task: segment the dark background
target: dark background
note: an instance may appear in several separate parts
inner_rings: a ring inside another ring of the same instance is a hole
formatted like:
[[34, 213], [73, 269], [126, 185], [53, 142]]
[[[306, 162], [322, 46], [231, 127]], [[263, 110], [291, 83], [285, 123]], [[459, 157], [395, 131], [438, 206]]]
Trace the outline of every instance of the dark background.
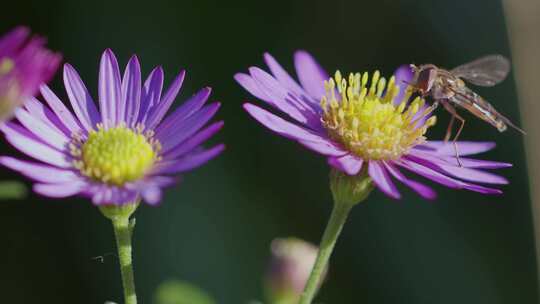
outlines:
[[[510, 54], [503, 11], [499, 1], [209, 1], [34, 1], [3, 4], [0, 32], [22, 23], [48, 37], [50, 47], [63, 53], [66, 61], [74, 64], [95, 96], [99, 58], [104, 48], [112, 47], [124, 67], [130, 55], [137, 52], [146, 74], [154, 65], [163, 65], [169, 82], [181, 67], [188, 70], [187, 79], [177, 104], [206, 84], [214, 88], [212, 98], [224, 104], [217, 116], [226, 121], [225, 129], [213, 140], [227, 143], [227, 152], [202, 168], [186, 175], [182, 184], [168, 190], [162, 205], [156, 208], [143, 206], [136, 212], [137, 224], [134, 237], [136, 282], [141, 303], [151, 303], [153, 292], [160, 282], [172, 278], [188, 280], [210, 292], [220, 303], [243, 303], [263, 297], [262, 278], [269, 256], [269, 244], [274, 237], [295, 236], [318, 243], [331, 208], [325, 159], [285, 139], [272, 134], [247, 116], [239, 106], [252, 98], [234, 82], [232, 75], [253, 65], [263, 65], [262, 53], [269, 50], [286, 68], [292, 68], [292, 52], [301, 48], [310, 51], [330, 73], [339, 68], [343, 72], [379, 69], [388, 76], [398, 64], [432, 62], [449, 68], [488, 53]], [[368, 303], [537, 303], [537, 283], [530, 204], [521, 134], [511, 131], [500, 134], [488, 124], [469, 118], [462, 139], [497, 141], [499, 148], [481, 157], [515, 163], [514, 167], [500, 172], [511, 181], [502, 196], [493, 197], [435, 186], [440, 198], [428, 203], [403, 187], [404, 200], [394, 201], [377, 192], [354, 210], [333, 255], [330, 276], [318, 298], [326, 304]], [[111, 226], [88, 201], [75, 198], [56, 201], [32, 195], [27, 200], [0, 202], [0, 295], [2, 303], [102, 303], [106, 300], [123, 301]], [[495, 88], [478, 89], [503, 113], [519, 123], [514, 81], [512, 77]], [[441, 110], [439, 124], [429, 136], [442, 139], [449, 116]], [[59, 72], [51, 86], [65, 98]], [[2, 169], [2, 179], [24, 179]], [[4, 154], [18, 154], [3, 143]]]

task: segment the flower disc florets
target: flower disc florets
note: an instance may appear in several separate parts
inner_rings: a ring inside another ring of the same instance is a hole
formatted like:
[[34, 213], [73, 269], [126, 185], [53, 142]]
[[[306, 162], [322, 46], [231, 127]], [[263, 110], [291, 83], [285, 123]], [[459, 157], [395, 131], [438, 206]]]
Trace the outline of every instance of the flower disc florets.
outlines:
[[424, 134], [429, 127], [435, 124], [436, 116], [428, 117], [431, 111], [430, 107], [424, 108], [424, 100], [418, 97], [408, 104], [411, 95], [409, 91], [398, 101], [393, 100], [398, 96], [400, 90], [393, 77], [388, 81], [377, 71], [373, 74], [369, 88], [368, 85], [369, 76], [367, 72], [362, 74], [358, 73], [349, 75], [348, 80], [342, 77], [341, 73], [337, 71], [334, 77], [325, 82], [325, 89], [326, 95], [321, 98], [321, 106], [323, 110], [322, 122], [330, 137], [343, 145], [350, 151], [364, 160], [395, 160], [408, 152], [410, 148], [425, 141]]
[[97, 131], [90, 131], [86, 140], [82, 140], [78, 137], [75, 138], [75, 142], [71, 148], [71, 153], [76, 159], [75, 164], [82, 174], [94, 180], [113, 185], [121, 186], [128, 182], [137, 180], [144, 176], [147, 171], [151, 168], [158, 159], [158, 153], [160, 149], [160, 143], [151, 137], [154, 135], [150, 132], [143, 133], [144, 128], [141, 125], [134, 129], [128, 128], [124, 125], [106, 129], [99, 125]]
[[14, 61], [12, 59], [5, 57], [0, 59], [0, 76], [3, 76], [11, 72], [13, 69], [15, 65]]
[[0, 59], [0, 117], [7, 117], [11, 115], [16, 104], [20, 102], [21, 96], [20, 98], [21, 93], [20, 84], [17, 80], [17, 77], [13, 77], [13, 72], [15, 65], [14, 61], [9, 58], [5, 57]]

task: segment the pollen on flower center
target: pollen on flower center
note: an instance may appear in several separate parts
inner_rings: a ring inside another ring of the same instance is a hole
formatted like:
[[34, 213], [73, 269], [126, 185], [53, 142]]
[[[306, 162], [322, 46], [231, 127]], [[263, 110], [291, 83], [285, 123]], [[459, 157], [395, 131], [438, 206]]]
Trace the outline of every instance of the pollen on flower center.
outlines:
[[15, 65], [14, 61], [12, 59], [8, 58], [1, 58], [0, 61], [0, 76], [7, 74], [12, 71]]
[[90, 131], [85, 141], [76, 136], [71, 146], [71, 153], [75, 158], [75, 166], [80, 170], [82, 174], [96, 181], [121, 186], [127, 182], [134, 181], [144, 176], [158, 159], [158, 154], [160, 147], [159, 143], [152, 138], [152, 134], [148, 132], [143, 133], [143, 126], [131, 129], [121, 125], [117, 127], [106, 129], [99, 125], [97, 131]]
[[424, 100], [418, 96], [407, 106], [412, 91], [408, 90], [400, 101], [393, 101], [400, 92], [393, 76], [388, 82], [377, 71], [373, 74], [370, 86], [367, 86], [369, 78], [368, 72], [362, 73], [350, 74], [347, 81], [338, 70], [334, 77], [324, 82], [326, 94], [321, 98], [321, 106], [323, 110], [322, 122], [330, 137], [340, 143], [352, 153], [365, 160], [390, 160], [397, 159], [404, 154], [412, 147], [425, 141], [424, 135], [429, 127], [433, 126], [436, 122], [436, 116], [428, 117], [432, 111], [431, 107], [424, 108]]

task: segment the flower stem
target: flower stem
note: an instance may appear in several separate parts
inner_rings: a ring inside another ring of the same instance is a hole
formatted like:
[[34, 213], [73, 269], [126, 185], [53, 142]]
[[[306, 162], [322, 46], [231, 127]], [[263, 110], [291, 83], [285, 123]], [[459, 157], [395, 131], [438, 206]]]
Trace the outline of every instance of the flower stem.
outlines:
[[137, 304], [137, 300], [135, 288], [133, 267], [132, 264], [131, 226], [130, 224], [129, 217], [115, 217], [110, 220], [112, 220], [116, 241], [122, 279], [124, 294], [125, 304]]
[[299, 302], [301, 304], [311, 304], [321, 283], [320, 282], [334, 248], [336, 242], [340, 234], [344, 224], [353, 205], [349, 204], [343, 204], [335, 203], [332, 212], [321, 241], [318, 254], [316, 261]]
[[123, 285], [125, 304], [137, 304], [137, 299], [135, 289], [132, 261], [132, 251], [131, 238], [135, 223], [135, 219], [130, 220], [130, 216], [134, 213], [139, 205], [139, 201], [138, 200], [132, 203], [121, 205], [115, 205], [113, 204], [100, 206], [99, 209], [103, 215], [111, 221], [113, 225], [117, 248]]

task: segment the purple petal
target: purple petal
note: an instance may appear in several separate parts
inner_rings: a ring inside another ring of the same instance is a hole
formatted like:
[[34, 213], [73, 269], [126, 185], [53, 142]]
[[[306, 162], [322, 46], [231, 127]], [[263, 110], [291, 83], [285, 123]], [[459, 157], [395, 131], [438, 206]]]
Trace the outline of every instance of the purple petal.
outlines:
[[499, 194], [503, 192], [498, 189], [488, 188], [456, 180], [434, 170], [430, 168], [405, 158], [402, 158], [397, 164], [411, 171], [427, 178], [441, 184], [451, 188], [460, 189], [466, 189], [477, 192], [488, 194]]
[[[83, 127], [88, 131], [93, 129], [95, 125], [101, 121], [100, 116], [88, 91], [75, 69], [70, 64], [64, 64], [64, 84], [70, 101], [75, 113]], [[45, 96], [54, 111], [55, 107], [51, 103], [52, 99], [58, 99], [50, 96], [51, 100]], [[55, 106], [63, 115], [61, 107], [57, 104], [56, 100], [54, 100]], [[62, 117], [59, 113], [59, 117]]]
[[404, 158], [402, 158], [397, 164], [407, 169], [424, 177], [448, 187], [459, 189], [463, 188], [461, 182], [457, 180], [453, 179], [434, 170], [417, 163]]
[[369, 161], [368, 166], [368, 172], [370, 176], [378, 188], [386, 194], [391, 197], [395, 199], [400, 199], [401, 195], [393, 183], [388, 173], [384, 167], [376, 161]]
[[65, 105], [60, 100], [46, 85], [41, 85], [40, 90], [41, 94], [49, 106], [63, 124], [68, 128], [71, 133], [80, 133], [82, 130], [79, 124], [75, 118]]
[[156, 132], [156, 137], [162, 145], [163, 153], [167, 153], [172, 148], [173, 148], [191, 136], [207, 123], [214, 115], [220, 107], [220, 103], [212, 103], [202, 108], [201, 110], [184, 120], [178, 120], [168, 128], [164, 128]]
[[67, 183], [75, 181], [80, 179], [73, 171], [69, 170], [59, 169], [59, 168], [41, 164], [42, 163], [36, 163], [24, 161], [9, 157], [0, 157], [0, 163], [5, 166], [13, 170], [17, 171], [26, 176], [39, 182], [48, 183]]
[[0, 125], [0, 130], [3, 131], [6, 136], [7, 141], [11, 143], [15, 147], [22, 152], [36, 159], [52, 165], [64, 168], [71, 168], [72, 164], [68, 159], [67, 155], [37, 140], [35, 136], [28, 131], [11, 123], [7, 123], [1, 126]]
[[270, 99], [259, 87], [256, 83], [254, 79], [250, 75], [242, 73], [238, 73], [234, 75], [234, 79], [245, 89], [250, 93], [257, 98], [262, 100], [267, 101]]
[[39, 101], [32, 97], [31, 97], [26, 100], [25, 107], [31, 115], [37, 119], [42, 121], [52, 128], [56, 131], [62, 133], [67, 136], [71, 136], [72, 133], [56, 115], [52, 111]]
[[222, 144], [221, 144], [214, 147], [204, 151], [191, 154], [185, 156], [177, 160], [173, 160], [166, 163], [164, 162], [165, 165], [157, 166], [153, 173], [156, 174], [170, 174], [183, 172], [191, 170], [204, 164], [221, 153], [226, 147]]
[[141, 94], [141, 73], [139, 59], [134, 54], [131, 58], [126, 67], [122, 82], [122, 102], [119, 108], [119, 121], [124, 121], [127, 126], [133, 126], [136, 122], [139, 114]]
[[269, 53], [264, 53], [264, 59], [269, 68], [276, 79], [285, 87], [300, 96], [304, 95], [307, 96], [309, 95], [300, 86], [283, 68]]
[[324, 81], [329, 79], [328, 75], [320, 66], [311, 55], [304, 51], [296, 51], [294, 58], [294, 62], [297, 74], [300, 82], [302, 86], [311, 96], [311, 97], [319, 101], [321, 97], [325, 95]]
[[465, 189], [480, 193], [485, 194], [500, 194], [504, 193], [502, 191], [498, 189], [481, 186], [473, 184], [467, 184], [467, 185]]
[[245, 103], [244, 108], [251, 116], [266, 127], [275, 132], [279, 134], [288, 138], [296, 140], [300, 139], [305, 140], [309, 140], [317, 142], [326, 142], [327, 138], [323, 138], [319, 135], [314, 133], [309, 130], [295, 124], [289, 122], [255, 105], [249, 103]]
[[400, 172], [396, 167], [391, 164], [385, 162], [384, 164], [386, 168], [390, 173], [394, 177], [401, 182], [407, 186], [411, 188], [421, 196], [426, 199], [432, 200], [436, 198], [437, 195], [435, 191], [429, 187], [416, 181], [409, 179]]
[[174, 159], [183, 155], [190, 152], [212, 136], [220, 130], [224, 124], [222, 120], [213, 124], [204, 129], [177, 146], [172, 149], [163, 156], [164, 159]]
[[[460, 141], [457, 142], [459, 155], [462, 156], [477, 154], [491, 150], [495, 147], [495, 142], [484, 142]], [[435, 149], [437, 154], [444, 156], [455, 156], [456, 152], [454, 146], [452, 142], [436, 141], [429, 141], [421, 145], [416, 146], [414, 149], [424, 150], [421, 148], [426, 147], [429, 149]]]
[[143, 200], [147, 203], [154, 206], [158, 205], [160, 203], [162, 196], [162, 188], [170, 185], [176, 182], [176, 178], [164, 176], [153, 176], [148, 179], [138, 183], [134, 187], [140, 194]]
[[162, 191], [160, 187], [154, 185], [150, 185], [141, 190], [141, 195], [145, 202], [151, 205], [156, 205], [161, 201], [162, 195]]
[[298, 142], [302, 145], [309, 149], [319, 153], [323, 155], [339, 157], [344, 155], [349, 152], [343, 150], [336, 144], [326, 139], [322, 141], [303, 140], [299, 139]]
[[118, 196], [117, 191], [114, 187], [104, 186], [92, 196], [92, 200], [93, 204], [98, 205], [122, 205], [118, 201]]
[[88, 191], [88, 193], [91, 197], [92, 201], [93, 204], [99, 206], [101, 205], [112, 204], [112, 189], [106, 185], [102, 185], [94, 186], [94, 185], [90, 188], [92, 189]]
[[347, 174], [352, 176], [358, 174], [362, 167], [363, 160], [351, 154], [349, 154], [339, 157], [328, 157], [328, 163], [335, 168]]
[[494, 184], [506, 184], [509, 182], [505, 178], [495, 174], [474, 169], [450, 165], [443, 160], [433, 157], [426, 155], [411, 155], [407, 157], [416, 162], [440, 172], [465, 180], [476, 182]]
[[339, 148], [334, 146], [332, 142], [328, 139], [312, 132], [306, 129], [286, 121], [283, 119], [261, 108], [252, 104], [246, 103], [243, 108], [253, 117], [262, 124], [271, 130], [287, 138], [299, 141], [306, 146], [318, 152], [319, 152], [323, 149], [325, 151], [324, 155], [341, 156], [345, 154], [345, 152]]
[[[459, 159], [463, 167], [468, 168], [494, 169], [513, 167], [511, 163], [498, 162], [494, 161], [481, 160], [469, 158], [464, 158], [460, 157]], [[460, 166], [455, 156], [449, 156], [445, 157], [440, 157], [449, 164], [455, 166]]]
[[23, 95], [34, 96], [40, 84], [48, 81], [54, 73], [61, 59], [59, 55], [51, 52], [44, 48], [45, 39], [41, 37], [35, 36], [30, 38], [26, 37], [18, 41], [11, 41], [10, 45], [6, 46], [7, 49], [0, 49], [0, 58], [6, 57], [11, 59], [14, 63], [15, 69], [6, 75], [17, 77], [20, 91]]
[[[91, 199], [93, 204], [98, 206], [101, 205], [105, 203], [104, 201], [106, 196], [110, 196], [110, 188], [105, 185], [99, 184], [101, 185], [90, 185], [89, 189], [85, 190], [85, 194], [92, 198]], [[110, 202], [110, 200], [106, 200], [106, 202]]]
[[154, 175], [149, 178], [145, 179], [141, 184], [144, 188], [144, 185], [155, 185], [161, 187], [166, 187], [178, 182], [179, 178], [178, 177], [164, 176]]
[[64, 183], [58, 184], [34, 184], [33, 189], [36, 193], [46, 196], [54, 198], [60, 198], [67, 197], [75, 195], [79, 193], [83, 190], [86, 185], [83, 181], [77, 181], [75, 182]]
[[99, 76], [98, 91], [100, 108], [102, 121], [105, 127], [112, 127], [117, 124], [118, 112], [122, 98], [121, 78], [117, 60], [111, 49], [106, 49], [101, 58]]
[[491, 169], [496, 169], [503, 168], [512, 167], [512, 164], [508, 163], [491, 161], [468, 158], [459, 157], [460, 164], [454, 155], [451, 156], [441, 155], [435, 149], [429, 148], [417, 148], [412, 151], [411, 155], [419, 156], [425, 158], [434, 158], [438, 161], [442, 161], [449, 165], [454, 166], [462, 166], [466, 168]]
[[121, 205], [134, 203], [137, 199], [139, 194], [139, 191], [133, 191], [124, 187], [125, 188], [113, 187], [111, 188], [112, 194], [112, 199], [110, 202], [117, 205]]
[[145, 124], [148, 117], [153, 108], [160, 100], [163, 87], [163, 81], [164, 75], [162, 67], [158, 67], [154, 68], [144, 83], [141, 100], [141, 106], [139, 115], [138, 122]]
[[133, 203], [137, 198], [139, 192], [125, 187], [119, 188], [119, 187], [101, 184], [97, 184], [95, 185], [91, 185], [89, 190], [85, 191], [88, 195], [92, 197], [92, 203], [95, 205], [121, 205], [129, 203]]
[[405, 95], [406, 89], [413, 80], [414, 76], [414, 72], [410, 66], [411, 65], [401, 65], [394, 73], [396, 86], [397, 85], [400, 89], [400, 90], [398, 94], [394, 99], [394, 103], [399, 104], [401, 103], [404, 95]]
[[185, 102], [179, 107], [160, 124], [156, 129], [156, 133], [159, 133], [165, 130], [170, 128], [178, 122], [183, 120], [187, 118], [200, 109], [208, 99], [211, 92], [211, 88], [207, 87], [202, 89]]
[[154, 129], [161, 121], [169, 109], [176, 97], [179, 92], [183, 82], [185, 75], [185, 71], [181, 71], [179, 75], [175, 79], [159, 103], [154, 107], [152, 111], [149, 115], [146, 125], [147, 129]]
[[444, 165], [441, 163], [436, 164], [448, 174], [461, 179], [464, 180], [489, 184], [508, 184], [508, 180], [501, 176], [492, 173], [486, 172], [479, 170], [461, 167]]
[[316, 129], [320, 124], [320, 117], [313, 109], [298, 98], [295, 99], [290, 96], [291, 93], [269, 74], [262, 70], [256, 67], [253, 67], [249, 69], [256, 84], [263, 93], [268, 96], [267, 102], [289, 116], [305, 125], [310, 126], [313, 124]]
[[26, 27], [22, 26], [18, 26], [7, 33], [1, 37], [0, 42], [0, 50], [1, 54], [10, 54], [14, 52], [20, 48], [26, 40], [30, 34], [30, 30]]
[[22, 125], [35, 135], [45, 142], [58, 150], [62, 150], [66, 147], [70, 140], [62, 133], [56, 130], [40, 120], [35, 118], [22, 108], [18, 108], [15, 113], [16, 118], [20, 121]]
[[414, 72], [410, 65], [406, 64], [398, 67], [394, 73], [396, 84], [401, 87], [401, 84], [404, 84], [402, 88], [406, 88], [408, 85], [408, 83], [411, 83], [414, 77]]

